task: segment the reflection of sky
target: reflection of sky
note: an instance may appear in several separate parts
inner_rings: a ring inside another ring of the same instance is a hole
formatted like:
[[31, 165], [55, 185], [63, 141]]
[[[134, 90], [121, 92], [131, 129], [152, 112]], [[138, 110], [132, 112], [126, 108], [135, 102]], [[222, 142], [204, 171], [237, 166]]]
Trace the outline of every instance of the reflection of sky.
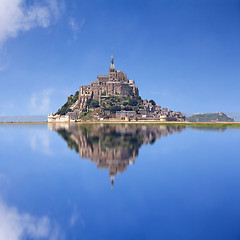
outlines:
[[39, 152], [47, 155], [51, 155], [52, 153], [50, 149], [50, 136], [49, 138], [50, 133], [45, 131], [43, 131], [40, 129], [37, 131], [33, 131], [33, 132], [30, 136], [30, 145], [33, 151], [35, 152]]
[[48, 131], [46, 125], [5, 127], [1, 126], [0, 145], [0, 239], [62, 239], [212, 239], [237, 239], [240, 234], [239, 228], [240, 216], [240, 194], [238, 190], [240, 186], [240, 151], [238, 146], [240, 141], [240, 129], [227, 130], [220, 133], [216, 131], [194, 131], [189, 128], [178, 134], [173, 134], [156, 141], [153, 145], [143, 145], [133, 165], [129, 166], [125, 172], [116, 176], [114, 187], [112, 191], [107, 170], [100, 170], [89, 160], [80, 158], [74, 151], [67, 148], [67, 143], [55, 132]]
[[0, 203], [0, 239], [13, 240], [17, 240], [25, 238], [37, 239], [41, 238], [41, 239], [45, 238], [46, 239], [55, 240], [60, 239], [59, 230], [57, 227], [52, 224], [48, 217], [36, 218], [32, 216], [27, 213], [20, 213], [16, 207], [11, 207], [9, 206], [1, 200]]

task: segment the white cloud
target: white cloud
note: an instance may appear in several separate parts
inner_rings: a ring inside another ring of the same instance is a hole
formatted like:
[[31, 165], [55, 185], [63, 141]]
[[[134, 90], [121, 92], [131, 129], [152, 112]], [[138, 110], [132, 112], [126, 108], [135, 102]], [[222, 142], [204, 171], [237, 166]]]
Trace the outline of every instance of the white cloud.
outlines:
[[58, 18], [60, 14], [61, 6], [58, 0], [50, 0], [34, 1], [34, 3], [30, 5], [26, 3], [26, 0], [0, 0], [0, 48], [6, 40], [10, 38], [17, 37], [18, 33], [23, 31], [27, 31], [35, 27], [44, 27], [44, 28], [48, 27], [53, 20]]
[[28, 238], [35, 239], [48, 239], [53, 240], [60, 239], [60, 233], [59, 229], [57, 225], [52, 223], [48, 217], [36, 218], [27, 213], [19, 213], [16, 207], [10, 207], [1, 200], [0, 201], [0, 239], [17, 240]]
[[40, 115], [48, 114], [50, 110], [50, 97], [53, 91], [52, 89], [46, 89], [41, 92], [35, 93], [32, 94], [30, 101], [31, 114], [35, 114]]
[[79, 22], [77, 22], [74, 18], [70, 18], [69, 23], [70, 26], [73, 33], [74, 40], [75, 39], [76, 39], [79, 32], [81, 32], [83, 26], [85, 22], [85, 18], [84, 18]]

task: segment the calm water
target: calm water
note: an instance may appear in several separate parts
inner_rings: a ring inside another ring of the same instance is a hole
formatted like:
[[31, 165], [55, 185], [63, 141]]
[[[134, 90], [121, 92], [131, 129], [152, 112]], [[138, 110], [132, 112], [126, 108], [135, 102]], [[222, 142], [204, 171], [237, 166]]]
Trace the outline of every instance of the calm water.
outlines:
[[0, 240], [37, 239], [140, 239], [174, 239], [178, 240], [199, 239], [240, 239], [240, 129], [199, 129], [175, 127], [118, 126], [96, 125], [82, 127], [75, 125], [36, 125], [0, 125]]

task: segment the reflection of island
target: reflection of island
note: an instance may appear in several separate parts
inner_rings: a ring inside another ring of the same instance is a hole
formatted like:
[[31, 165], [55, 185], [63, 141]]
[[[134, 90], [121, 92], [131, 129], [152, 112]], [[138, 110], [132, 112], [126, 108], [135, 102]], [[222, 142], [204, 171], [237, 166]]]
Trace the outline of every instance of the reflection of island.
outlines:
[[151, 126], [129, 125], [102, 125], [98, 124], [90, 125], [62, 124], [49, 124], [48, 127], [52, 130], [57, 131], [67, 142], [69, 148], [74, 149], [79, 153], [80, 158], [89, 158], [93, 162], [97, 163], [97, 167], [100, 168], [109, 169], [109, 174], [111, 179], [112, 185], [116, 174], [125, 171], [128, 165], [134, 163], [141, 145], [149, 143], [152, 144], [159, 138], [166, 136], [175, 132], [180, 132], [185, 127], [179, 126]]

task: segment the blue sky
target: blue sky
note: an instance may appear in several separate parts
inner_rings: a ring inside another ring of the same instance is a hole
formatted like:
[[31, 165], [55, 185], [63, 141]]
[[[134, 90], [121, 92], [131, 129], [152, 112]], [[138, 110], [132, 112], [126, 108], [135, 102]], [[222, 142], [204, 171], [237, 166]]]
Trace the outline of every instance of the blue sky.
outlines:
[[130, 79], [134, 79], [143, 98], [153, 99], [161, 106], [184, 112], [240, 112], [240, 102], [239, 98], [240, 78], [240, 0], [106, 0], [43, 0], [39, 1], [29, 0], [0, 0], [0, 115], [27, 115], [46, 114], [56, 111], [66, 100], [68, 95], [75, 93], [81, 85], [88, 84], [96, 79], [97, 74], [107, 74], [110, 63], [111, 53], [113, 48], [116, 69], [125, 71]]

